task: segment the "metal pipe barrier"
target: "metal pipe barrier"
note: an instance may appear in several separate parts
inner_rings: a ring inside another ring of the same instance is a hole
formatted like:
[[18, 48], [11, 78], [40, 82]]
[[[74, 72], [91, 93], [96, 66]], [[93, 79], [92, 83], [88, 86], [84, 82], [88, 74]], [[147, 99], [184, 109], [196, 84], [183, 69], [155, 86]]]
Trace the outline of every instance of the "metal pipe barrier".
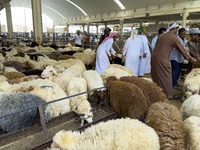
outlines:
[[110, 86], [108, 85], [109, 86], [102, 87], [88, 91], [77, 94], [70, 96], [62, 98], [48, 102], [41, 104], [40, 105], [28, 108], [15, 112], [11, 113], [6, 115], [0, 116], [0, 119], [16, 114], [22, 112], [27, 111], [31, 109], [37, 108], [37, 112], [36, 119], [37, 121], [39, 118], [38, 116], [40, 116], [40, 119], [42, 125], [45, 139], [45, 141], [48, 141], [49, 140], [48, 133], [45, 120], [44, 116], [43, 107], [41, 106], [56, 102], [60, 101], [74, 97], [84, 94], [89, 93], [93, 91], [96, 91], [100, 89], [106, 88], [108, 89], [107, 92], [108, 95], [107, 96], [108, 106], [110, 101], [109, 100]]

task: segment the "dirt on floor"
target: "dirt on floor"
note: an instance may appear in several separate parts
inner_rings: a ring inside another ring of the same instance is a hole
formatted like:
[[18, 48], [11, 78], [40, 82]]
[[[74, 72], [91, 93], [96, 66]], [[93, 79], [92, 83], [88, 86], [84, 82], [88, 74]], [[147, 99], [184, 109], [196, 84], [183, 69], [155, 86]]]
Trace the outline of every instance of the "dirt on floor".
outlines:
[[[180, 89], [178, 90], [173, 89], [173, 94], [179, 96], [179, 100], [170, 100], [169, 102], [174, 105], [180, 110], [180, 108], [182, 104], [183, 103], [181, 99], [182, 99], [183, 94], [182, 89], [184, 83], [184, 79], [182, 79], [181, 76], [178, 80], [178, 83], [182, 86], [178, 88]], [[151, 78], [151, 74], [145, 74], [144, 77], [147, 78]]]

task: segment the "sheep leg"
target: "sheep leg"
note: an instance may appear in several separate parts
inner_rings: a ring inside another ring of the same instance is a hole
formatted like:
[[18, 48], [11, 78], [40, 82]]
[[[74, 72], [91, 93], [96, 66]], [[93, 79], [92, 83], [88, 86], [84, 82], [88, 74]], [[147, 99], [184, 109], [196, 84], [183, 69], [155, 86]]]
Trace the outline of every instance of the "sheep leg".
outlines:
[[82, 127], [84, 123], [84, 119], [82, 118], [81, 118], [81, 125]]

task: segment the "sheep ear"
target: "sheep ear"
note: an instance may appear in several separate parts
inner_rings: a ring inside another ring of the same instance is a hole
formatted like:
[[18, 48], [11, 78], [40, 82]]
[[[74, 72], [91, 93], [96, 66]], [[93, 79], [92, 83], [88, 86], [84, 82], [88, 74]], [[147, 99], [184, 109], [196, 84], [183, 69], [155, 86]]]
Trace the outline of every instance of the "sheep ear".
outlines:
[[97, 109], [94, 108], [90, 109], [90, 112], [96, 112], [96, 110]]
[[55, 69], [52, 70], [55, 75], [57, 75], [57, 69], [53, 68]]
[[84, 114], [79, 114], [79, 116], [84, 117], [86, 115]]

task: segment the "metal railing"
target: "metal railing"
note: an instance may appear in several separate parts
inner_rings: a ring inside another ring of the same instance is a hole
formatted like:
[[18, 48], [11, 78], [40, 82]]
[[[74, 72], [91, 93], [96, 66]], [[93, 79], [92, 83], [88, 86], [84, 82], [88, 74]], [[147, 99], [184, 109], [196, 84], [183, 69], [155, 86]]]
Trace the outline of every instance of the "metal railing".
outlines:
[[42, 126], [44, 134], [45, 140], [46, 141], [50, 140], [49, 139], [48, 133], [47, 129], [44, 115], [43, 108], [42, 106], [52, 103], [53, 103], [67, 99], [78, 96], [84, 94], [99, 90], [105, 88], [107, 88], [107, 98], [108, 106], [110, 102], [109, 102], [110, 86], [104, 86], [106, 87], [102, 87], [88, 91], [77, 94], [70, 96], [62, 98], [48, 102], [41, 104], [37, 106], [32, 107], [17, 111], [6, 115], [0, 116], [0, 119], [13, 115], [26, 111], [36, 108], [37, 108], [36, 122], [37, 124], [40, 116], [40, 119]]

